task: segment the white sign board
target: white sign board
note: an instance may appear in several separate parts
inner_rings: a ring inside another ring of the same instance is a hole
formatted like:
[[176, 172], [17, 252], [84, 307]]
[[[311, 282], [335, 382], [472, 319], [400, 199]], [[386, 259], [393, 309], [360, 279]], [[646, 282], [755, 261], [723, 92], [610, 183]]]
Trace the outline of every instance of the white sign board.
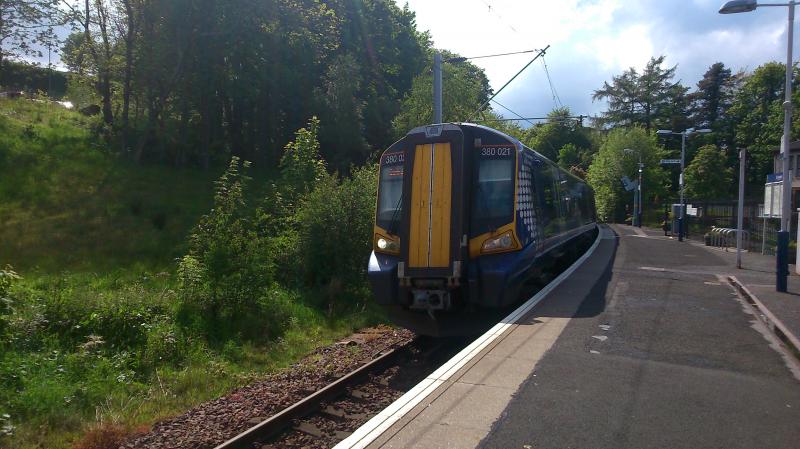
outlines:
[[765, 185], [763, 217], [770, 218], [781, 218], [781, 205], [783, 186], [782, 182], [766, 183]]
[[686, 211], [687, 215], [692, 216], [698, 216], [698, 209], [697, 207], [693, 207], [691, 204], [687, 204], [687, 208]]

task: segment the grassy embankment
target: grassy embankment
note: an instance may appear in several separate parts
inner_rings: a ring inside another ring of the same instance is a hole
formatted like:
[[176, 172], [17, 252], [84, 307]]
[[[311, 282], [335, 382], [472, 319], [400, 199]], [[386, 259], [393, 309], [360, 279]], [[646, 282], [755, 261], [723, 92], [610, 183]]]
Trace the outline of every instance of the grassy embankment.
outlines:
[[[300, 254], [290, 246], [303, 247], [303, 231], [282, 230], [281, 224], [297, 227], [297, 218], [289, 214], [270, 221], [268, 213], [242, 198], [226, 198], [247, 211], [233, 211], [238, 218], [209, 215], [205, 223], [214, 233], [194, 232], [194, 240], [188, 238], [198, 220], [214, 206], [214, 181], [223, 170], [204, 171], [134, 166], [112, 155], [90, 131], [93, 120], [55, 106], [27, 101], [0, 100], [0, 270], [9, 265], [21, 278], [15, 279], [8, 268], [0, 272], [0, 447], [45, 448], [90, 447], [86, 431], [128, 432], [177, 413], [294, 361], [309, 350], [380, 318], [368, 307], [340, 306], [350, 301], [364, 304], [363, 286], [348, 290], [329, 277], [311, 284], [297, 280], [318, 268], [310, 259], [326, 255], [313, 246]], [[305, 207], [295, 213], [306, 220], [325, 220], [324, 213], [315, 218], [313, 203], [330, 202], [330, 193], [312, 190], [296, 198]], [[262, 197], [277, 174], [253, 173], [248, 196]], [[229, 260], [248, 267], [253, 259], [271, 271], [260, 278], [258, 264], [244, 279]], [[248, 231], [248, 240], [262, 243], [242, 250], [252, 258], [237, 260], [242, 244], [234, 233]], [[284, 267], [281, 262], [305, 259], [305, 267]], [[333, 178], [327, 180], [327, 189], [340, 187]], [[278, 236], [254, 230], [258, 225]], [[358, 183], [350, 184], [350, 194], [358, 190]], [[261, 298], [249, 305], [247, 295]], [[257, 319], [238, 320], [246, 315]]]

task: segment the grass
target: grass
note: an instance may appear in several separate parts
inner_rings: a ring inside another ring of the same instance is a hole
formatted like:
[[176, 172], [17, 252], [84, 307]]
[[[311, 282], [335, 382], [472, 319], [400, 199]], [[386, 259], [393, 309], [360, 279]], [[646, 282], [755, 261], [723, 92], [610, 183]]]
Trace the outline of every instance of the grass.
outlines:
[[[244, 339], [235, 332], [213, 339], [186, 323], [175, 259], [187, 253], [187, 234], [213, 204], [213, 183], [223, 168], [207, 171], [133, 165], [113, 154], [92, 130], [99, 128], [96, 120], [46, 103], [0, 99], [0, 270], [9, 263], [21, 276], [7, 292], [0, 287], [0, 448], [42, 448], [99, 447], [122, 434], [148, 428], [153, 422], [176, 414], [290, 364], [320, 345], [328, 344], [360, 327], [383, 321], [374, 308], [342, 307], [333, 315], [320, 304], [319, 295], [301, 288], [274, 286], [270, 292], [286, 308], [280, 336], [272, 339]], [[266, 185], [274, 175], [270, 173], [253, 173], [254, 183]], [[364, 304], [365, 293], [356, 293], [351, 302]], [[12, 305], [4, 315], [3, 302]]]
[[23, 100], [0, 100], [0, 228], [0, 264], [13, 262], [19, 268], [41, 267], [51, 270], [84, 268], [99, 269], [132, 263], [165, 264], [181, 254], [185, 234], [211, 206], [213, 181], [221, 171], [181, 170], [157, 166], [138, 167], [111, 155], [105, 145], [92, 136], [90, 129], [97, 125], [94, 120], [62, 108]]

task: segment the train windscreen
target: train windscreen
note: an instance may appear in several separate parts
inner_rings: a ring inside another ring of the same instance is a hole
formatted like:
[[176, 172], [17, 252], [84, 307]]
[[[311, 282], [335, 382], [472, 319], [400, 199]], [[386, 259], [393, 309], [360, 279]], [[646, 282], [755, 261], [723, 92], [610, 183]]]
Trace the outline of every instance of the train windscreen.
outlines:
[[379, 188], [378, 208], [376, 220], [376, 225], [392, 233], [396, 232], [402, 212], [402, 200], [404, 165], [404, 152], [397, 152], [384, 154], [381, 160]]
[[515, 188], [514, 175], [516, 152], [514, 146], [483, 146], [477, 150], [477, 175], [473, 191], [472, 212], [472, 234], [477, 235], [494, 230], [513, 221]]

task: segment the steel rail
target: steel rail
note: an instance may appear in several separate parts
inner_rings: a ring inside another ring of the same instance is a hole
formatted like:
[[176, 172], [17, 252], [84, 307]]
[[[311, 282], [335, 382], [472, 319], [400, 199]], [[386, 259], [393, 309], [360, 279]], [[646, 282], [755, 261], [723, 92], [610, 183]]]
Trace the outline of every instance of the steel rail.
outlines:
[[321, 403], [332, 400], [346, 392], [347, 387], [371, 372], [381, 370], [391, 363], [403, 348], [408, 347], [415, 339], [401, 346], [389, 349], [376, 358], [287, 408], [234, 437], [215, 447], [215, 449], [240, 449], [249, 448], [252, 444], [266, 440], [279, 434], [291, 426], [293, 420], [302, 418], [318, 409]]

